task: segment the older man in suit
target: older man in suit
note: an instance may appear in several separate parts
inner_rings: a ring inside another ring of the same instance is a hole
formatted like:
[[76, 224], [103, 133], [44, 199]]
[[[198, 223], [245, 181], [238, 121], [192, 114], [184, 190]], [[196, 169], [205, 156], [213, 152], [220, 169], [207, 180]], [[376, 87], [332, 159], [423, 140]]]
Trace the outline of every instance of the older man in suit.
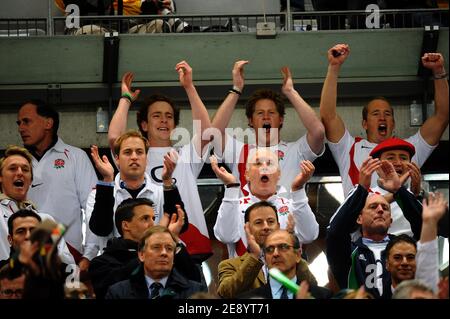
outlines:
[[[301, 250], [298, 238], [289, 231], [280, 229], [274, 231], [267, 236], [263, 247], [265, 262], [268, 269], [277, 268], [288, 278], [293, 282], [300, 284], [302, 279], [297, 276], [298, 269], [298, 265], [301, 261]], [[295, 297], [292, 292], [289, 292], [281, 283], [270, 277], [268, 278], [267, 283], [258, 288], [249, 291], [239, 296], [241, 298], [254, 298], [277, 299], [294, 299]], [[331, 291], [325, 288], [314, 285], [310, 285], [309, 292], [312, 297], [318, 299], [325, 299], [331, 297]]]

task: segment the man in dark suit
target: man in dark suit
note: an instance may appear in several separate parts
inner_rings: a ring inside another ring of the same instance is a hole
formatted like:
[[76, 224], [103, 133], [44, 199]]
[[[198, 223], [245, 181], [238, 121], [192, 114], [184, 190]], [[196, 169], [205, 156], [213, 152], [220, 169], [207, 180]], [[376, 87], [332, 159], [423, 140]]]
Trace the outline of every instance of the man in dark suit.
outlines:
[[[138, 258], [138, 244], [145, 231], [154, 225], [155, 213], [153, 207], [153, 202], [145, 198], [137, 198], [135, 199], [126, 199], [119, 206], [115, 215], [115, 223], [121, 237], [110, 239], [102, 255], [96, 257], [92, 260], [89, 268], [89, 272], [97, 299], [104, 299], [107, 289], [112, 285], [122, 280], [129, 279], [131, 275], [140, 266], [140, 261]], [[189, 279], [200, 282], [201, 278], [199, 270], [195, 265], [183, 244], [180, 243], [176, 245], [178, 249], [174, 257], [175, 264], [179, 271]], [[173, 217], [167, 226], [168, 217], [166, 216], [162, 222], [165, 225], [176, 235], [180, 233], [183, 226], [184, 212], [181, 207], [177, 207], [177, 213], [173, 214], [181, 216], [175, 221]], [[176, 203], [182, 203], [177, 189], [169, 191], [164, 191], [167, 208], [168, 209]]]
[[151, 226], [144, 234], [139, 243], [138, 252], [138, 256], [141, 264], [137, 272], [133, 273], [128, 280], [121, 281], [111, 286], [106, 293], [105, 299], [156, 299], [160, 298], [183, 299], [189, 298], [193, 294], [199, 291], [206, 291], [205, 287], [199, 282], [188, 279], [174, 268], [174, 256], [176, 252], [178, 239], [169, 229], [163, 226]]
[[[265, 262], [269, 270], [273, 268], [278, 268], [288, 279], [300, 285], [300, 281], [297, 277], [297, 267], [301, 260], [301, 251], [300, 244], [297, 237], [291, 233], [285, 230], [276, 230], [268, 235], [264, 244]], [[252, 290], [239, 296], [241, 298], [254, 298], [277, 299], [294, 299], [295, 297], [292, 292], [288, 291], [284, 286], [270, 276], [268, 282], [264, 285], [258, 288]], [[311, 285], [309, 290], [311, 297], [318, 299], [324, 299], [332, 297], [331, 291], [325, 288], [315, 285]]]

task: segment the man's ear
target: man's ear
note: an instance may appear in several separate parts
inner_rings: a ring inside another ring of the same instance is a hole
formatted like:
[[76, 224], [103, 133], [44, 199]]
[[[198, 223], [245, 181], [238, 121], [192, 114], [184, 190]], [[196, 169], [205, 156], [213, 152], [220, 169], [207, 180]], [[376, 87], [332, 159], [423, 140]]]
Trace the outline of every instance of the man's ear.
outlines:
[[8, 239], [8, 241], [10, 245], [11, 247], [13, 243], [13, 239], [11, 235], [9, 233], [7, 237]]
[[140, 250], [138, 252], [138, 257], [141, 262], [144, 262], [145, 258], [144, 257], [144, 252]]
[[124, 220], [121, 224], [122, 232], [122, 233], [126, 232], [124, 231], [129, 229], [128, 224], [128, 222]]
[[120, 170], [119, 161], [119, 156], [120, 155], [114, 154], [114, 160], [118, 169]]
[[356, 219], [357, 224], [362, 225], [362, 216], [363, 215], [359, 214], [357, 220]]
[[362, 120], [362, 126], [365, 131], [367, 131], [367, 121], [366, 120]]
[[245, 171], [245, 175], [244, 175], [247, 182], [248, 184], [249, 180], [249, 176], [248, 171], [248, 170]]
[[142, 121], [140, 124], [141, 129], [143, 130], [141, 131], [148, 132], [148, 122], [146, 121]]
[[296, 257], [295, 258], [297, 266], [301, 261], [302, 257], [301, 258], [302, 252], [302, 248], [299, 248], [296, 253]]
[[54, 124], [54, 120], [51, 118], [46, 118], [45, 124], [45, 128], [49, 130], [51, 130], [52, 129]]
[[386, 256], [385, 267], [388, 272], [390, 272], [390, 265], [388, 256]]

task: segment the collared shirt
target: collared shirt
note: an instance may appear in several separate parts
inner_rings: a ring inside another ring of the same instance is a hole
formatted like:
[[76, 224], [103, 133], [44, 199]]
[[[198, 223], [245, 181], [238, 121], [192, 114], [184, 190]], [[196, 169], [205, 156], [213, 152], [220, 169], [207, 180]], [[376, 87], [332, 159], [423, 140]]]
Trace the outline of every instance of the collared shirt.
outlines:
[[[284, 286], [279, 282], [271, 277], [269, 277], [269, 281], [271, 289], [272, 297], [272, 299], [281, 299], [281, 297], [283, 289]], [[289, 299], [294, 299], [293, 293], [291, 291], [287, 290], [287, 294]], [[293, 281], [292, 282], [296, 283], [297, 281], [297, 277], [295, 276], [289, 280]]]
[[149, 297], [151, 294], [151, 285], [156, 282], [160, 283], [162, 286], [162, 287], [159, 293], [161, 294], [162, 292], [161, 290], [165, 288], [166, 285], [168, 280], [168, 276], [165, 277], [158, 281], [157, 281], [150, 277], [146, 275], [145, 274], [145, 278], [147, 286], [149, 293]]
[[[84, 221], [83, 218], [83, 209], [85, 208], [88, 196], [96, 184], [97, 176], [90, 160], [86, 153], [81, 149], [67, 144], [59, 137], [57, 142], [45, 152], [39, 160], [34, 157], [32, 161], [33, 171], [33, 180], [27, 194], [28, 198], [34, 203], [40, 212], [49, 214], [59, 223], [70, 225], [65, 233], [64, 237], [68, 243], [81, 253], [84, 253], [95, 243], [87, 242], [83, 246], [83, 235], [82, 230]], [[87, 226], [86, 233], [91, 232]]]

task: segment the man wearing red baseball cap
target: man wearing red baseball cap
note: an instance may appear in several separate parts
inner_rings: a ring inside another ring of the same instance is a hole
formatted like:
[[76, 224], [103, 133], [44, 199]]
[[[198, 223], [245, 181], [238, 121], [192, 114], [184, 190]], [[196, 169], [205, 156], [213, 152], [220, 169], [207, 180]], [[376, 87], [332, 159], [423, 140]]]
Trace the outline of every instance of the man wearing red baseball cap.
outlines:
[[[397, 174], [401, 177], [403, 176], [405, 180], [410, 176], [409, 190], [421, 201], [418, 195], [423, 194], [421, 184], [421, 174], [420, 169], [417, 164], [411, 161], [415, 153], [415, 147], [410, 143], [400, 138], [392, 137], [380, 143], [370, 152], [370, 156], [391, 162]], [[397, 235], [406, 233], [412, 237], [414, 232], [411, 230], [410, 223], [404, 216], [400, 207], [394, 195], [391, 204], [391, 210], [393, 221], [389, 231], [391, 233]], [[448, 213], [441, 220], [439, 224], [439, 235], [448, 237], [448, 217]], [[403, 207], [403, 209], [413, 210], [421, 217], [421, 204], [410, 207]], [[386, 196], [388, 192], [378, 186], [370, 188], [374, 192], [378, 192]]]

